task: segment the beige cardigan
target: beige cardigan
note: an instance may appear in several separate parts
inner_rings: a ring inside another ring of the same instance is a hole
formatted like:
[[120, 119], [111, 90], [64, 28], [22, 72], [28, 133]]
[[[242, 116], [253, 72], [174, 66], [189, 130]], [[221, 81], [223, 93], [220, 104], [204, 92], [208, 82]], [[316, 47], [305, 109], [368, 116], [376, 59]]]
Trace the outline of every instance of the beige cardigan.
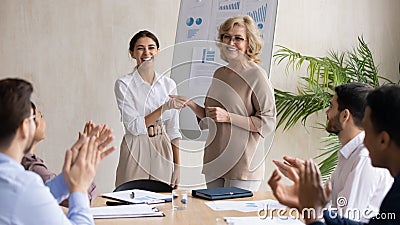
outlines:
[[[207, 177], [246, 180], [262, 180], [264, 177], [265, 165], [264, 161], [266, 152], [263, 145], [256, 152], [261, 136], [271, 135], [274, 131], [276, 123], [276, 112], [273, 88], [264, 69], [254, 63], [251, 68], [240, 74], [240, 75], [225, 67], [219, 68], [215, 73], [204, 103], [205, 107], [220, 107], [228, 111], [230, 115], [232, 123], [239, 124], [243, 127], [248, 127], [246, 129], [227, 123], [216, 123], [212, 120], [206, 117], [198, 123], [202, 129], [209, 129], [209, 134], [206, 143], [204, 154], [203, 172]], [[258, 132], [250, 132], [249, 117], [256, 128]], [[261, 149], [265, 152], [257, 152]]]

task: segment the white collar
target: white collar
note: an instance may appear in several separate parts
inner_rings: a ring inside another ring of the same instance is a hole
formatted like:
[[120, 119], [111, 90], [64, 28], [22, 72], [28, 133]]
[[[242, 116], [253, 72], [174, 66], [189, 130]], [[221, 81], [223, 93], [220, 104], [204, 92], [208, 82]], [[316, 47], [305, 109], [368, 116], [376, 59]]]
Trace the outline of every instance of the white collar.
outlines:
[[352, 139], [340, 149], [340, 152], [343, 157], [347, 159], [348, 159], [353, 152], [361, 145], [363, 145], [364, 138], [365, 136], [365, 132], [363, 131], [356, 136]]
[[145, 82], [139, 73], [137, 69], [135, 69], [132, 73], [133, 78], [137, 86], [145, 84], [148, 85], [152, 86], [153, 85], [157, 83], [158, 82], [159, 82], [161, 76], [156, 71], [155, 74], [154, 80], [152, 85], [151, 85], [147, 82]]

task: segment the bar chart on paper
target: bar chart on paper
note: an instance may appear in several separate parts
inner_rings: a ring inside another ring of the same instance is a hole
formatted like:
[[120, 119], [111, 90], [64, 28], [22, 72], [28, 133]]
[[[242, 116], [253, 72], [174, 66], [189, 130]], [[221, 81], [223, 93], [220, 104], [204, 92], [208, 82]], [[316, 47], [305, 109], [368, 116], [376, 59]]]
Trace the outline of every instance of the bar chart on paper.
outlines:
[[202, 63], [205, 63], [206, 61], [210, 62], [214, 62], [215, 60], [215, 50], [208, 50], [204, 48], [203, 50], [202, 57]]
[[253, 18], [253, 20], [257, 23], [257, 27], [260, 29], [261, 29], [265, 26], [263, 25], [266, 21], [267, 5], [268, 4], [265, 4], [257, 9], [246, 13], [248, 15]]
[[239, 10], [240, 8], [240, 1], [235, 1], [237, 2], [220, 3], [219, 6], [219, 10]]
[[212, 75], [217, 68], [221, 66], [221, 63], [216, 60], [217, 54], [215, 49], [210, 48], [194, 47], [193, 50], [192, 62], [190, 74], [189, 85], [190, 88], [200, 88], [207, 90], [211, 84], [211, 80]]

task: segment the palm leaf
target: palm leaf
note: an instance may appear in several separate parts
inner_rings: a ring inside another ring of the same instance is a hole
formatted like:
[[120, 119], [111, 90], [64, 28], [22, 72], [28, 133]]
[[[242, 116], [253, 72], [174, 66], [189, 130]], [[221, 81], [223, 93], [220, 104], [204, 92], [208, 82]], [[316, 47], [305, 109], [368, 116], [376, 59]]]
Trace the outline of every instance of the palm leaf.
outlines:
[[338, 151], [341, 147], [341, 145], [336, 135], [330, 135], [327, 137], [322, 138], [322, 143], [326, 143], [324, 147], [320, 149], [323, 152], [315, 158], [319, 159], [317, 158], [323, 158], [323, 160], [319, 163], [319, 167], [321, 172], [322, 178], [324, 181], [328, 179], [329, 179], [330, 175], [334, 170], [336, 168], [338, 155]]
[[279, 127], [285, 123], [284, 130], [288, 129], [295, 125], [300, 119], [304, 125], [306, 121], [308, 116], [322, 109], [326, 108], [329, 103], [330, 95], [318, 95], [310, 93], [304, 92], [298, 95], [293, 94], [289, 92], [280, 91], [276, 89], [275, 92], [276, 104], [278, 119], [277, 127]]
[[[341, 84], [352, 82], [363, 82], [375, 87], [380, 85], [379, 81], [381, 80], [387, 83], [395, 83], [388, 79], [378, 75], [378, 67], [375, 65], [372, 54], [362, 37], [359, 37], [357, 46], [350, 51], [340, 53], [333, 51], [329, 51], [327, 57], [319, 57], [307, 56], [283, 46], [278, 46], [279, 48], [274, 55], [274, 62], [278, 64], [286, 62], [285, 72], [288, 74], [292, 71], [298, 71], [305, 65], [308, 76], [300, 76], [300, 82], [296, 93], [287, 92], [279, 89], [275, 89], [275, 94], [278, 119], [277, 128], [283, 126], [284, 131], [289, 129], [299, 122], [304, 126], [310, 115], [327, 107], [334, 91], [335, 87]], [[337, 162], [337, 152], [341, 146], [336, 136], [328, 136], [321, 141], [326, 145], [320, 150], [324, 151], [316, 158], [324, 158], [322, 162], [319, 164], [322, 176], [324, 179], [328, 178], [336, 166]]]

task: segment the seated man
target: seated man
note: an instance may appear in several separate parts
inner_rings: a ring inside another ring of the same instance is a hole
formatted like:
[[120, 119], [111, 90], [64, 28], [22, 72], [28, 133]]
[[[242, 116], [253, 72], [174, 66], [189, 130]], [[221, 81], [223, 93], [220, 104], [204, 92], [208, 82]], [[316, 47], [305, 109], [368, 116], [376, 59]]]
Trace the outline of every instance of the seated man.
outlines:
[[[34, 120], [36, 124], [36, 129], [32, 145], [30, 151], [26, 154], [24, 156], [21, 163], [25, 169], [37, 173], [41, 177], [44, 183], [56, 177], [56, 174], [48, 169], [44, 161], [35, 154], [36, 146], [39, 142], [45, 139], [46, 135], [46, 122], [43, 117], [41, 111], [37, 109], [36, 105], [32, 101], [31, 104], [35, 116]], [[96, 197], [95, 188], [96, 190], [96, 186], [93, 182], [88, 190], [88, 196], [90, 201]], [[84, 134], [89, 135], [87, 131], [90, 129], [93, 129], [94, 125], [91, 121], [85, 124]], [[66, 199], [60, 203], [61, 206], [68, 207], [68, 199]]]
[[[17, 79], [2, 79], [0, 83], [0, 188], [0, 224], [4, 225], [11, 224], [94, 224], [93, 218], [89, 211], [89, 201], [86, 193], [95, 175], [98, 164], [103, 158], [116, 149], [113, 147], [105, 149], [112, 139], [111, 132], [107, 132], [107, 137], [88, 137], [81, 135], [79, 139], [66, 153], [62, 173], [45, 184], [37, 174], [25, 170], [20, 163], [24, 155], [29, 152], [33, 142], [33, 138], [36, 128], [30, 99], [33, 89], [31, 84], [23, 80]], [[66, 216], [57, 203], [69, 196], [69, 210]]]
[[[331, 177], [332, 188], [331, 201], [333, 208], [338, 208], [338, 212], [344, 212], [344, 216], [356, 220], [367, 222], [369, 218], [378, 213], [381, 202], [392, 184], [393, 180], [387, 170], [373, 167], [367, 150], [363, 143], [365, 134], [362, 127], [361, 122], [364, 115], [367, 94], [373, 89], [369, 86], [361, 83], [349, 83], [335, 87], [335, 94], [332, 98], [327, 113], [328, 123], [325, 129], [329, 132], [337, 135], [342, 147], [338, 154], [338, 163], [336, 168]], [[287, 198], [281, 191], [285, 188], [298, 189], [298, 179], [295, 170], [290, 176], [286, 171], [291, 171], [290, 166], [280, 162], [274, 161], [280, 170], [285, 173], [295, 181], [295, 185], [291, 187], [286, 187], [281, 184], [280, 179], [280, 175], [278, 171], [274, 171], [269, 183], [277, 199], [290, 207], [295, 207], [298, 203], [298, 198]], [[367, 218], [347, 213], [353, 209], [358, 209], [372, 213]], [[293, 166], [298, 168], [305, 163], [301, 160], [295, 159], [288, 157], [284, 158]], [[286, 198], [289, 202], [281, 201]]]
[[[363, 125], [366, 134], [364, 142], [369, 151], [372, 165], [376, 167], [386, 168], [395, 179], [391, 188], [384, 198], [380, 207], [379, 214], [369, 220], [368, 224], [373, 225], [396, 225], [400, 224], [400, 130], [400, 87], [396, 85], [384, 86], [376, 89], [369, 94], [367, 98], [367, 105], [363, 121]], [[323, 188], [320, 182], [320, 176], [319, 171], [316, 165], [310, 161], [306, 161], [305, 166], [300, 168], [300, 180], [298, 193], [299, 201], [299, 206], [302, 211], [313, 209], [312, 213], [303, 213], [306, 224], [320, 225], [325, 224], [320, 220], [323, 208], [328, 201], [330, 192], [329, 188]], [[333, 225], [343, 224], [344, 225], [358, 225], [363, 223], [350, 220], [336, 215], [326, 210], [323, 214], [326, 224]]]

